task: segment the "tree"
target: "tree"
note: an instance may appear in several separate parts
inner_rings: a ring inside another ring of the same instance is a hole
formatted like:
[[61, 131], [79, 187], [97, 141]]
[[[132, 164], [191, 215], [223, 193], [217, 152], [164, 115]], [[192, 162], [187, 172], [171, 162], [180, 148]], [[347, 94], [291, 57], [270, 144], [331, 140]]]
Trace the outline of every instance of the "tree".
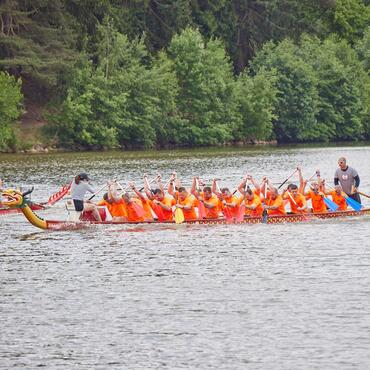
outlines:
[[198, 30], [187, 28], [178, 35], [174, 36], [168, 49], [169, 57], [174, 63], [174, 67], [179, 85], [179, 94], [177, 100], [178, 114], [184, 126], [178, 130], [180, 143], [198, 145], [221, 144], [231, 140], [233, 127], [236, 119], [235, 115], [234, 82], [231, 63], [225, 52], [222, 42], [215, 39], [211, 40], [206, 44]]
[[29, 1], [25, 0], [4, 0], [0, 6], [0, 67], [17, 77], [22, 77], [28, 95], [34, 97], [37, 93], [44, 96], [52, 91], [61, 81], [61, 77], [71, 64], [75, 54], [72, 48], [73, 42], [73, 36], [67, 20], [68, 17], [63, 8], [63, 0], [48, 1], [40, 0]]
[[285, 40], [279, 44], [267, 43], [256, 56], [252, 63], [252, 68], [254, 72], [258, 72], [262, 69], [269, 71], [275, 70], [277, 80], [276, 85], [278, 90], [277, 95], [277, 102], [275, 111], [277, 118], [274, 122], [274, 132], [278, 140], [283, 142], [314, 141], [326, 140], [330, 139], [330, 131], [326, 125], [318, 122], [316, 118], [318, 110], [318, 102], [317, 81], [314, 71], [311, 66], [297, 56], [297, 47], [289, 40]]
[[274, 113], [275, 108], [277, 91], [276, 86], [276, 77], [273, 71], [268, 73], [262, 68], [256, 75], [250, 76], [247, 69], [238, 77], [236, 85], [235, 94], [236, 99], [240, 116], [240, 122], [236, 127], [234, 135], [236, 140], [267, 140], [273, 137], [273, 119], [277, 118]]
[[4, 150], [15, 149], [16, 140], [14, 132], [11, 124], [18, 118], [20, 114], [21, 102], [23, 97], [21, 91], [21, 86], [20, 81], [4, 72], [0, 72], [0, 151]]

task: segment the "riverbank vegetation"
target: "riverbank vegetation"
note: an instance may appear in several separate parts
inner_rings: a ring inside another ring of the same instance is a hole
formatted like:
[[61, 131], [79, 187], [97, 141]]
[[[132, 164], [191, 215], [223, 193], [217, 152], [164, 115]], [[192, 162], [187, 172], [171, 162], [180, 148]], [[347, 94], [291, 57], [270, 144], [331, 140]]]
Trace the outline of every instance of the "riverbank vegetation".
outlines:
[[46, 143], [67, 148], [94, 148], [221, 145], [234, 142], [252, 142], [276, 140], [280, 142], [310, 142], [370, 139], [370, 4], [364, 0], [272, 0], [268, 2], [257, 0], [220, 0], [215, 2], [199, 0], [141, 0], [122, 2], [111, 0], [62, 0], [46, 1], [4, 0], [0, 6], [0, 90], [0, 151], [22, 147], [12, 125], [32, 105], [41, 107], [46, 124], [42, 126]]

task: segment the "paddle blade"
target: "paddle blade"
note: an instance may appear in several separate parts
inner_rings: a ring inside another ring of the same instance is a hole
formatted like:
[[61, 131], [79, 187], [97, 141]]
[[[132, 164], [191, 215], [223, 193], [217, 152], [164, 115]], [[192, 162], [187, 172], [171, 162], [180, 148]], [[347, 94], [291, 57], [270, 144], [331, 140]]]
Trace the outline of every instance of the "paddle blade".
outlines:
[[206, 218], [206, 210], [203, 202], [202, 201], [198, 201], [198, 208], [199, 218], [202, 219]]
[[157, 217], [159, 222], [163, 222], [165, 220], [165, 216], [164, 215], [163, 210], [159, 205], [155, 204], [153, 206], [153, 210]]
[[138, 204], [134, 202], [132, 202], [132, 207], [135, 212], [139, 218], [140, 218], [144, 217], [145, 213], [145, 211], [142, 206], [141, 206]]
[[266, 209], [264, 209], [262, 215], [262, 223], [267, 223], [268, 217], [268, 213]]
[[329, 209], [329, 210], [333, 212], [337, 210], [339, 207], [338, 205], [331, 200], [326, 197], [323, 197], [324, 201], [326, 205]]
[[175, 213], [175, 220], [176, 224], [179, 224], [183, 223], [185, 219], [184, 216], [182, 209], [178, 208], [176, 208]]
[[356, 211], [360, 211], [362, 209], [362, 205], [360, 203], [353, 199], [349, 197], [346, 197], [346, 201], [347, 205], [351, 207]]
[[236, 222], [243, 222], [245, 213], [245, 204], [243, 203], [244, 204], [240, 205], [236, 219]]
[[233, 222], [233, 217], [229, 208], [225, 206], [224, 210], [223, 208], [223, 213], [228, 223], [229, 222]]

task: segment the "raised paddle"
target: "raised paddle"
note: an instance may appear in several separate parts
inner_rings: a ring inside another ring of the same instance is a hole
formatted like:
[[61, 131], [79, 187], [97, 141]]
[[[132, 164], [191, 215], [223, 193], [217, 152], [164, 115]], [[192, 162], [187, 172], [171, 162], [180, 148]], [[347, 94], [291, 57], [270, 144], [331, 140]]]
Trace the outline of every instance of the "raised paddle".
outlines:
[[[145, 216], [145, 212], [144, 208], [134, 201], [131, 201], [130, 205], [135, 212], [138, 217], [141, 218]], [[118, 185], [124, 193], [129, 186], [128, 184], [124, 190], [121, 184], [117, 181], [116, 180], [117, 185]]]
[[[165, 218], [162, 207], [158, 204], [155, 203], [155, 199], [151, 204], [153, 210], [158, 219], [159, 222], [163, 222], [165, 219]], [[149, 185], [150, 183], [147, 178], [148, 177], [144, 177], [144, 181], [149, 190], [152, 195], [153, 197], [154, 195], [152, 190], [151, 190]]]
[[91, 200], [98, 194], [108, 186], [107, 182], [106, 184], [99, 189], [89, 198], [87, 199], [90, 200]]
[[296, 168], [296, 170], [284, 181], [278, 186], [278, 190], [279, 189], [289, 180], [291, 179], [298, 170], [298, 168]]
[[[198, 218], [200, 219], [202, 219], [206, 218], [206, 211], [205, 206], [203, 200], [199, 199], [198, 200]], [[198, 192], [199, 184], [198, 179], [196, 179], [196, 186]]]
[[[225, 205], [224, 206], [222, 210], [222, 211], [228, 223], [232, 223], [233, 221], [233, 217], [229, 208]], [[223, 196], [219, 187], [218, 183], [216, 182], [217, 191], [220, 195], [220, 196], [224, 202], [226, 202]]]

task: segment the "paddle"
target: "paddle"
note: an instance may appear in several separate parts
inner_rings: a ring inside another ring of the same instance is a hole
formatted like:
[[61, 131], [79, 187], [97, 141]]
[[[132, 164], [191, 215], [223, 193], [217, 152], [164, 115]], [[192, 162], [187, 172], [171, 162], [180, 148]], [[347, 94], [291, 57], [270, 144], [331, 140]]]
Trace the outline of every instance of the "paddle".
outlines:
[[[329, 209], [330, 211], [334, 212], [338, 210], [339, 206], [334, 202], [328, 198], [322, 193], [319, 194], [323, 197], [323, 199], [326, 205]], [[309, 182], [311, 183], [310, 180]]]
[[296, 170], [284, 181], [278, 186], [278, 189], [280, 189], [288, 180], [294, 176], [294, 175], [298, 170], [298, 168], [296, 168]]
[[241, 204], [239, 207], [236, 219], [236, 222], [243, 222], [244, 220], [245, 212], [246, 208], [245, 203], [246, 190], [246, 186], [248, 186], [248, 178], [247, 181], [244, 187], [244, 193]]
[[[140, 218], [144, 217], [145, 213], [145, 212], [144, 208], [135, 202], [136, 201], [131, 201], [130, 204], [132, 208], [135, 212], [138, 217]], [[126, 187], [124, 190], [121, 184], [117, 181], [116, 182], [119, 187], [120, 187], [123, 192], [125, 192], [125, 190], [130, 186], [126, 186]]]
[[[198, 217], [199, 219], [203, 219], [206, 218], [207, 213], [206, 212], [205, 206], [203, 201], [199, 196], [198, 203]], [[198, 179], [196, 179], [196, 184], [197, 192], [199, 187]]]
[[[233, 217], [229, 208], [225, 205], [224, 206], [222, 211], [228, 223], [232, 223], [233, 221]], [[217, 189], [217, 191], [220, 195], [223, 201], [226, 202], [223, 196], [222, 195], [221, 191], [219, 187], [218, 183], [216, 183]]]
[[[268, 212], [266, 208], [264, 208], [262, 214], [262, 223], [267, 223], [268, 221]], [[264, 200], [264, 204], [266, 207], [267, 190], [267, 182], [265, 183]]]
[[109, 185], [107, 184], [106, 184], [103, 186], [98, 190], [89, 198], [87, 199], [90, 200], [91, 200], [104, 189]]
[[184, 222], [185, 218], [183, 212], [184, 211], [180, 208], [176, 207], [175, 212], [175, 222], [176, 224], [180, 224]]
[[368, 195], [362, 192], [358, 191], [356, 191], [357, 193], [368, 198], [370, 198], [370, 195]]
[[[165, 218], [162, 207], [158, 204], [154, 203], [154, 201], [152, 201], [152, 208], [157, 217], [159, 222], [163, 222], [165, 219]], [[149, 185], [150, 183], [147, 178], [148, 177], [144, 177], [144, 180], [152, 196], [154, 196], [153, 191], [151, 190]]]
[[[342, 191], [341, 190], [341, 195], [345, 198], [347, 205], [351, 207], [356, 211], [360, 211], [362, 209], [362, 205], [358, 202], [355, 200], [351, 198], [345, 193]], [[335, 191], [335, 187], [334, 189], [331, 185], [327, 184], [333, 191]]]
[[[151, 191], [150, 187], [149, 185], [155, 181], [158, 177], [158, 176], [148, 181], [147, 177], [144, 177], [145, 181], [146, 179], [147, 185], [150, 191]], [[139, 192], [142, 192], [144, 189], [144, 187], [143, 187], [139, 189]]]

